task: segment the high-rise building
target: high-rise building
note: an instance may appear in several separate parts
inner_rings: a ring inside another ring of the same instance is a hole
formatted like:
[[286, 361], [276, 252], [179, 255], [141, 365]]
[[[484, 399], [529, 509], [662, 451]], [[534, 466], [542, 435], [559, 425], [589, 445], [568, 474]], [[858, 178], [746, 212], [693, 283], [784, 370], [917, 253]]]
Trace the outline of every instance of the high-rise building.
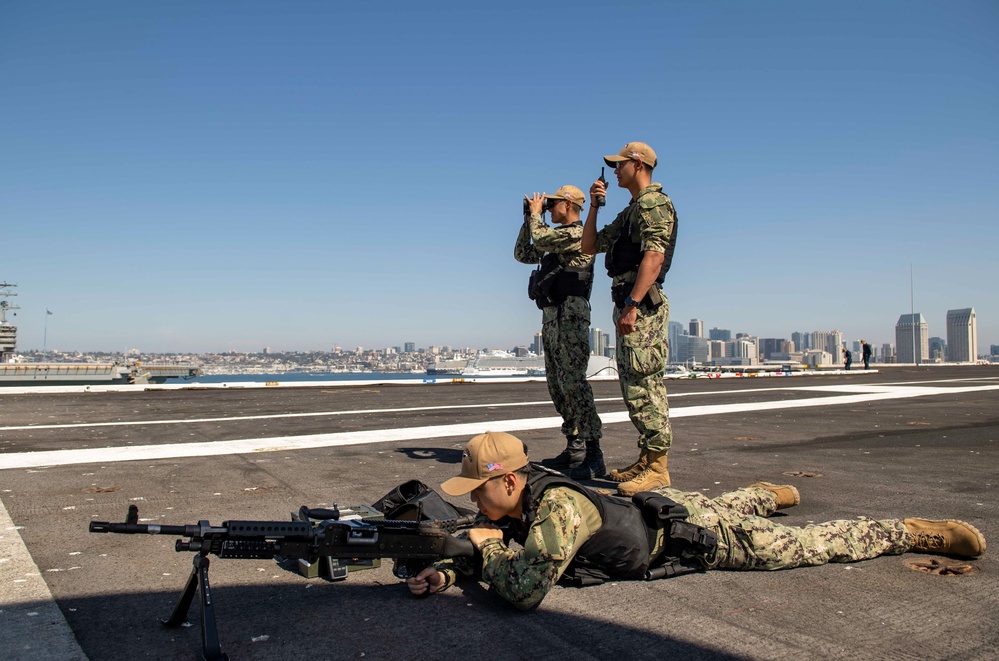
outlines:
[[843, 356], [843, 342], [842, 333], [837, 330], [832, 330], [827, 335], [826, 345], [825, 350], [833, 357], [833, 361], [836, 362]]
[[713, 328], [709, 330], [709, 339], [713, 341], [729, 342], [732, 338], [732, 334], [730, 330], [717, 328]]
[[947, 360], [951, 362], [975, 362], [978, 356], [977, 339], [977, 329], [976, 314], [974, 308], [947, 310]]
[[785, 354], [789, 352], [788, 344], [787, 340], [780, 338], [761, 338], [759, 341], [759, 355], [764, 359], [770, 359], [773, 354]]
[[404, 342], [404, 352], [409, 353], [415, 352], [416, 348], [415, 342]]
[[[892, 363], [896, 362], [895, 347], [890, 343], [884, 343], [881, 347], [881, 357], [879, 362], [886, 363]], [[875, 362], [878, 362], [876, 358], [877, 354], [875, 352]]]
[[531, 346], [531, 350], [537, 355], [539, 356], [543, 355], [544, 350], [542, 334], [540, 333], [535, 333], [533, 342]]
[[946, 344], [942, 337], [930, 337], [928, 342], [929, 346], [929, 359], [933, 362], [943, 362], [946, 355]]
[[607, 344], [607, 334], [602, 332], [600, 328], [590, 327], [589, 336], [590, 351], [591, 355], [600, 356], [604, 355]]
[[791, 340], [794, 344], [796, 350], [801, 351], [810, 348], [808, 344], [808, 333], [794, 332], [791, 335]]
[[895, 326], [896, 340], [896, 347], [897, 363], [921, 363], [927, 361], [929, 357], [928, 330], [927, 324], [921, 313], [902, 314]]
[[808, 348], [812, 350], [823, 351], [827, 351], [828, 333], [823, 331], [814, 331], [808, 334], [809, 341], [808, 344]]
[[679, 339], [682, 335], [687, 335], [682, 324], [678, 322], [670, 321], [668, 324], [668, 338], [669, 354], [668, 363], [679, 363], [678, 355]]
[[689, 324], [689, 335], [696, 337], [704, 337], [703, 328], [703, 321], [696, 319], [692, 319]]

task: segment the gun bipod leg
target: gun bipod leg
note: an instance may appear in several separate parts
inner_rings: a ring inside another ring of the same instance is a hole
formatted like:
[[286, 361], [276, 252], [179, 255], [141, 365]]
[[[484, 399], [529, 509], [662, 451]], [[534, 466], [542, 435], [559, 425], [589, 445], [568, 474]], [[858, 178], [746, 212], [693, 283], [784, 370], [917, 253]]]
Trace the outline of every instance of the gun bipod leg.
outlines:
[[187, 620], [187, 615], [196, 591], [200, 592], [201, 622], [203, 657], [205, 661], [229, 661], [229, 657], [221, 651], [208, 574], [210, 562], [206, 554], [198, 553], [192, 560], [193, 568], [184, 589], [170, 617], [161, 621], [164, 626], [170, 628], [177, 627]]

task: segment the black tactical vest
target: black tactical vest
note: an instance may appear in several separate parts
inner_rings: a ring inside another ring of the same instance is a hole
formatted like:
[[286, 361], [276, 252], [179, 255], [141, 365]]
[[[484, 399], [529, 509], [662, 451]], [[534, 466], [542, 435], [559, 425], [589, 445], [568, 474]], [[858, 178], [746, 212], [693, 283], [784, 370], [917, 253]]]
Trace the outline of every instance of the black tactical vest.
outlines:
[[643, 579], [649, 567], [649, 556], [655, 533], [646, 526], [639, 508], [630, 501], [600, 494], [580, 485], [561, 474], [531, 463], [524, 499], [525, 522], [507, 529], [509, 536], [506, 541], [512, 538], [522, 545], [525, 541], [528, 529], [535, 519], [538, 502], [546, 489], [556, 486], [566, 486], [582, 494], [597, 508], [602, 520], [600, 529], [580, 547], [566, 573], [570, 574], [574, 568], [580, 569], [593, 568], [611, 578], [628, 579]]
[[[611, 248], [605, 255], [605, 265], [609, 276], [612, 277], [632, 271], [637, 272], [643, 256], [640, 241], [636, 241], [632, 236], [633, 230], [630, 219], [632, 210], [635, 206], [640, 204], [640, 198], [631, 203], [615, 220], [622, 219], [619, 232]], [[670, 267], [674, 252], [678, 221], [673, 204], [669, 202], [668, 207], [673, 213], [674, 221], [667, 248], [656, 282], [661, 286]]]
[[563, 267], [556, 253], [546, 253], [541, 260], [539, 268], [531, 274], [528, 291], [529, 297], [535, 301], [539, 308], [561, 305], [568, 296], [580, 296], [589, 300], [593, 281], [593, 261], [586, 267]]

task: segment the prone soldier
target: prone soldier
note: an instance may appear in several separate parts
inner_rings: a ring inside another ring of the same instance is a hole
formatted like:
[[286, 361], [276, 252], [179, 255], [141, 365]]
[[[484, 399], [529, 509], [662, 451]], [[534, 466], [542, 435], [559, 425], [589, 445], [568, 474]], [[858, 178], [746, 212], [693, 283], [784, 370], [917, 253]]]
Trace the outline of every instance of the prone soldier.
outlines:
[[765, 518], [800, 501], [796, 487], [762, 482], [710, 499], [702, 494], [661, 487], [629, 499], [603, 495], [530, 461], [523, 441], [507, 433], [488, 432], [472, 438], [466, 445], [459, 475], [441, 484], [442, 491], [455, 497], [468, 494], [480, 513], [467, 536], [479, 553], [471, 567], [461, 559], [440, 561], [406, 581], [415, 596], [439, 592], [454, 584], [460, 574], [475, 574], [491, 585], [500, 596], [522, 611], [537, 607], [559, 580], [569, 578], [577, 585], [595, 584], [607, 579], [649, 579], [707, 569], [774, 570], [861, 560], [910, 552], [927, 552], [973, 558], [984, 554], [987, 541], [976, 527], [962, 521], [907, 518], [876, 520], [864, 517], [799, 527], [785, 526]]

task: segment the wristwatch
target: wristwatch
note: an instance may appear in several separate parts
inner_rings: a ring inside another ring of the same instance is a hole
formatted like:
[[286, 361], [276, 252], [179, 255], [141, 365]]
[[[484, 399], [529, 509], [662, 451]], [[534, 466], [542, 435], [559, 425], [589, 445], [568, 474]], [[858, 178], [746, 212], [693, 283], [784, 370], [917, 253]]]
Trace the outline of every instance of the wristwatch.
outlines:
[[626, 297], [624, 304], [625, 307], [629, 306], [638, 307], [639, 303], [635, 301], [630, 295]]

